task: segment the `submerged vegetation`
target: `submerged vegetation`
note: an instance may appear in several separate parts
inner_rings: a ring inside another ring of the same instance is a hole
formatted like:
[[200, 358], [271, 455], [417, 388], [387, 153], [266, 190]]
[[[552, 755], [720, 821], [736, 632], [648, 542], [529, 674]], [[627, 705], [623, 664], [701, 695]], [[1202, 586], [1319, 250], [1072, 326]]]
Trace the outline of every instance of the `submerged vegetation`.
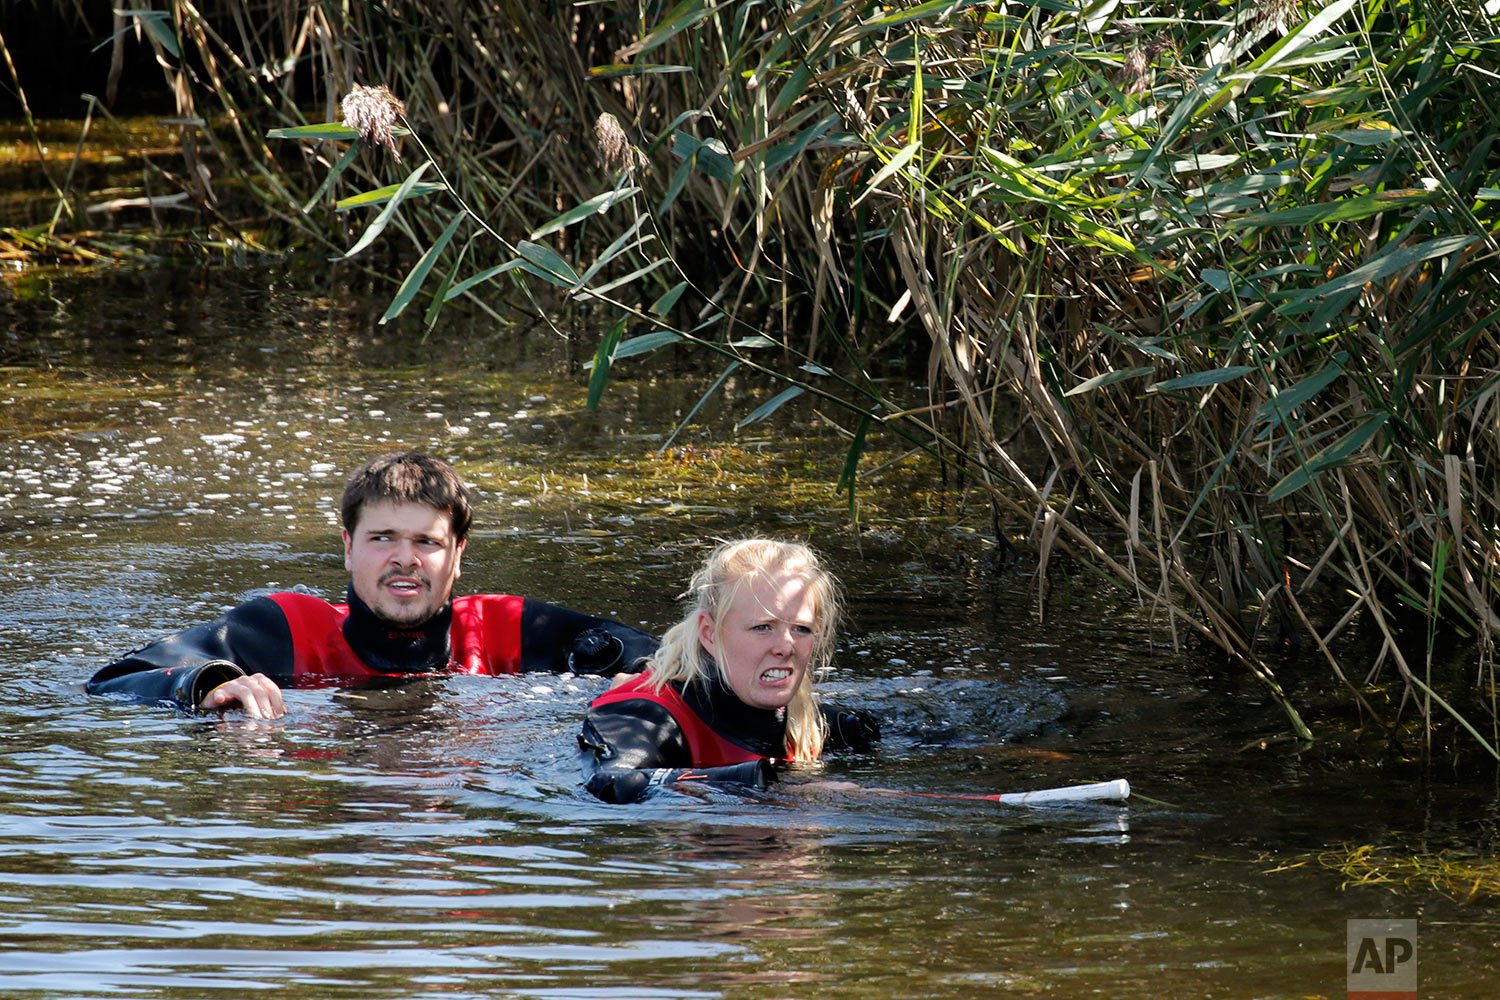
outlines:
[[[840, 425], [846, 449], [839, 482], [856, 517], [863, 454], [875, 437], [936, 455], [990, 503], [997, 542], [1026, 544], [1036, 557], [1038, 614], [1063, 557], [1134, 595], [1178, 640], [1195, 633], [1253, 672], [1282, 705], [1296, 733], [1311, 736], [1270, 663], [1283, 638], [1301, 635], [1378, 726], [1396, 731], [1401, 713], [1420, 713], [1426, 732], [1446, 718], [1500, 759], [1494, 664], [1500, 629], [1500, 356], [1495, 232], [1500, 173], [1497, 32], [1481, 0], [1340, 0], [847, 3], [438, 3], [327, 5], [284, 0], [138, 1], [117, 13], [114, 45], [149, 46], [170, 81], [183, 142], [182, 190], [206, 212], [230, 169], [256, 205], [305, 238], [361, 262], [400, 233], [415, 249], [385, 320], [433, 325], [443, 307], [502, 313], [500, 302], [526, 301], [557, 327], [603, 330], [590, 373], [589, 405], [607, 405], [607, 383], [626, 359], [692, 349], [717, 366], [714, 387], [759, 379], [766, 396], [741, 427], [809, 399]], [[888, 375], [904, 371], [927, 387], [923, 402], [892, 395]], [[1402, 685], [1395, 710], [1365, 695], [1384, 673]], [[340, 107], [358, 85], [372, 114]]]
[[1280, 862], [1268, 871], [1280, 872], [1312, 865], [1337, 873], [1343, 877], [1343, 887], [1374, 886], [1386, 888], [1393, 892], [1431, 890], [1463, 903], [1500, 896], [1500, 862], [1468, 852], [1446, 850], [1435, 853], [1392, 846], [1363, 844], [1359, 845], [1344, 844]]

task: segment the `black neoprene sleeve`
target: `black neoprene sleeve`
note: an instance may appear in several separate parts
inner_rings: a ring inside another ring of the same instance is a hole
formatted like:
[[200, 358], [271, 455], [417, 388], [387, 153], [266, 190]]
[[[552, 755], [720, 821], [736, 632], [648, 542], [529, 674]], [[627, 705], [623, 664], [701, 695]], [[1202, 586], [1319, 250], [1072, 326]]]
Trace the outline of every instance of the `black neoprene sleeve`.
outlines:
[[525, 599], [521, 619], [522, 660], [521, 669], [527, 671], [609, 674], [640, 669], [639, 662], [655, 652], [659, 643], [655, 636], [613, 620], [601, 618], [533, 599]]
[[677, 721], [664, 706], [641, 699], [631, 699], [591, 708], [578, 739], [589, 773], [584, 785], [591, 794], [608, 803], [637, 802], [655, 787], [692, 782], [738, 785], [764, 789], [775, 776], [770, 760], [756, 760], [739, 764], [708, 768], [691, 768], [691, 756], [687, 741]]
[[278, 604], [263, 596], [236, 607], [218, 618], [160, 639], [125, 655], [96, 672], [85, 688], [91, 694], [127, 694], [140, 701], [169, 702], [192, 712], [205, 694], [217, 685], [246, 673], [265, 673], [284, 688], [292, 683], [293, 655], [290, 628]]

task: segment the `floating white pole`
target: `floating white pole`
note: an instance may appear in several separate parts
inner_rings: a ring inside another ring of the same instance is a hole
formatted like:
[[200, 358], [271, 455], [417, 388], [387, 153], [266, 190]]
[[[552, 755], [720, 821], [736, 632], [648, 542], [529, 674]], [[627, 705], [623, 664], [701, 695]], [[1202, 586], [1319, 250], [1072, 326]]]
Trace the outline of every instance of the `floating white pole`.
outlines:
[[1034, 806], [1086, 802], [1124, 801], [1129, 798], [1130, 788], [1127, 779], [1116, 779], [1111, 781], [1022, 792], [985, 795], [906, 792], [888, 789], [869, 789], [873, 791], [915, 796], [995, 802], [1003, 805], [1022, 806]]
[[1005, 805], [1025, 806], [1074, 802], [1099, 801], [1123, 801], [1129, 798], [1130, 786], [1125, 778], [1110, 781], [1017, 793], [1008, 793], [986, 797]]

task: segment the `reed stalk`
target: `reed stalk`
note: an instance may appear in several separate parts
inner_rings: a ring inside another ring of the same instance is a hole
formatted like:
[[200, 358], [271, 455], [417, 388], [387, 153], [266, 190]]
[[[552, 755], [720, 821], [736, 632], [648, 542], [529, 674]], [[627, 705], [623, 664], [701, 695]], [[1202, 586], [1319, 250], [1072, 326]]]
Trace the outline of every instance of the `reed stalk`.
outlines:
[[[1432, 696], [1445, 633], [1464, 641], [1470, 702], [1492, 716], [1487, 733], [1454, 710], [1458, 725], [1495, 754], [1494, 649], [1500, 630], [1500, 427], [1495, 136], [1500, 133], [1494, 27], [1478, 0], [1332, 0], [1055, 5], [958, 2], [537, 5], [501, 0], [331, 6], [282, 0], [171, 0], [178, 61], [157, 50], [188, 112], [217, 101], [212, 143], [231, 135], [260, 198], [294, 224], [362, 251], [394, 223], [421, 255], [393, 303], [391, 319], [422, 297], [429, 327], [443, 305], [524, 293], [550, 316], [584, 301], [611, 316], [589, 378], [598, 405], [614, 363], [675, 343], [708, 352], [729, 379], [752, 373], [776, 393], [742, 422], [754, 423], [800, 395], [843, 407], [856, 418], [840, 484], [854, 496], [866, 444], [885, 433], [932, 452], [992, 498], [1002, 532], [1028, 538], [1044, 577], [1063, 561], [1082, 561], [1131, 592], [1173, 631], [1199, 635], [1265, 683], [1299, 735], [1311, 735], [1270, 665], [1279, 637], [1309, 631], [1333, 673], [1361, 699], [1388, 663], [1428, 718], [1455, 700]], [[341, 133], [285, 130], [339, 119], [337, 101], [357, 84], [382, 84], [406, 103], [402, 162], [339, 145]], [[897, 401], [868, 373], [894, 355], [928, 374], [928, 407]], [[1377, 635], [1381, 653], [1362, 663], [1351, 631]], [[348, 219], [379, 211], [358, 239]]]

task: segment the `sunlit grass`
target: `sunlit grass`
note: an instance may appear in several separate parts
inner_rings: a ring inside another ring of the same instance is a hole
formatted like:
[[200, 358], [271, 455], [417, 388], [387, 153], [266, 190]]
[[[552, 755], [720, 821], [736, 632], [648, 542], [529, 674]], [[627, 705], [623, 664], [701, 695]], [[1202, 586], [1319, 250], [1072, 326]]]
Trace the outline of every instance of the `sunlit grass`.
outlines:
[[466, 467], [505, 482], [507, 495], [545, 502], [550, 498], [586, 498], [592, 508], [628, 511], [644, 504], [661, 513], [728, 512], [752, 508], [831, 523], [845, 523], [858, 532], [861, 522], [877, 524], [887, 531], [916, 526], [973, 532], [983, 527], [961, 489], [943, 486], [941, 466], [928, 456], [905, 456], [891, 451], [892, 464], [880, 478], [860, 484], [855, 497], [855, 516], [851, 519], [848, 496], [836, 488], [837, 458], [817, 437], [801, 438], [793, 431], [778, 440], [715, 439], [710, 433], [702, 443], [679, 444], [663, 450], [650, 441], [619, 444], [599, 453], [571, 455], [563, 461], [547, 447], [496, 443], [505, 464], [488, 463], [481, 457], [466, 459]]
[[1384, 888], [1394, 893], [1408, 893], [1431, 890], [1460, 902], [1500, 898], [1500, 860], [1457, 850], [1444, 850], [1433, 853], [1409, 850], [1393, 845], [1345, 844], [1296, 856], [1271, 868], [1268, 872], [1279, 872], [1306, 867], [1317, 867], [1339, 874], [1343, 888], [1362, 887]]

